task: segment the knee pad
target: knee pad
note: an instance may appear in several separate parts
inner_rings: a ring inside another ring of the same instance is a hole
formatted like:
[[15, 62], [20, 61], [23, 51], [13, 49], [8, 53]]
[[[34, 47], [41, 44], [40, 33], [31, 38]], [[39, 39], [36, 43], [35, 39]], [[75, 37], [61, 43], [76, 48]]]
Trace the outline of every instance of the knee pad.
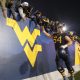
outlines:
[[70, 71], [69, 69], [69, 73], [72, 75], [74, 74], [74, 70], [73, 67]]
[[63, 73], [64, 71], [65, 70], [61, 67], [59, 67], [57, 68], [60, 73]]

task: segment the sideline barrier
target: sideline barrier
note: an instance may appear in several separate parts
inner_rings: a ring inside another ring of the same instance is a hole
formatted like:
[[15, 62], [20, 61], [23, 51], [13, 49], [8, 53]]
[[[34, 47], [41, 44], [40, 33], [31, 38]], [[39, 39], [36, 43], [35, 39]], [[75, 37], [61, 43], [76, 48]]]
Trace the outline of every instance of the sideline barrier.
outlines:
[[[10, 44], [8, 44], [11, 40], [12, 40], [12, 43], [15, 44], [14, 47], [15, 46], [14, 50], [11, 48], [10, 48], [10, 46], [7, 50], [9, 50], [9, 48], [11, 49], [11, 51], [12, 52], [6, 53], [8, 52], [3, 53], [1, 50], [3, 47], [0, 45], [0, 80], [40, 80], [38, 79], [43, 80], [59, 80], [57, 76], [60, 76], [61, 79], [61, 77], [60, 73], [56, 71], [56, 67], [55, 60], [56, 53], [54, 45], [54, 42], [50, 39], [47, 37], [42, 33], [41, 34], [39, 37], [37, 37], [35, 44], [39, 44], [42, 45], [42, 52], [39, 52], [41, 53], [37, 55], [37, 57], [35, 65], [32, 69], [32, 67], [24, 51], [21, 51], [21, 44], [20, 44], [18, 39], [14, 31], [9, 28], [9, 26], [5, 26], [3, 29], [1, 25], [0, 27], [2, 30], [2, 36], [3, 34], [5, 35], [11, 33], [8, 37], [9, 38], [11, 35], [11, 37], [12, 39], [7, 41], [9, 42], [5, 43], [6, 46], [7, 45], [9, 46]], [[69, 47], [69, 48], [71, 60], [73, 65], [76, 64], [80, 64], [79, 59], [80, 57], [78, 55], [77, 49], [75, 49], [79, 47], [75, 47], [75, 43], [72, 43], [74, 44]], [[22, 21], [18, 23], [20, 26], [21, 30], [23, 30], [26, 25], [27, 25], [27, 26], [31, 33], [37, 26], [29, 19], [27, 19], [27, 20], [23, 22], [24, 21]], [[78, 66], [76, 67], [75, 68], [76, 71], [80, 70], [80, 66]], [[6, 57], [5, 59], [6, 55], [2, 56], [1, 53], [4, 54], [7, 54], [5, 53], [9, 54], [6, 56], [11, 56], [7, 58]], [[3, 30], [4, 29], [6, 29], [6, 27], [8, 28], [6, 32], [5, 34]], [[15, 53], [18, 49], [19, 53], [17, 53], [15, 54]], [[3, 35], [2, 38], [0, 34], [0, 36], [2, 40], [3, 39]], [[5, 40], [4, 38], [4, 41], [8, 39], [6, 38]], [[4, 43], [2, 43], [3, 46], [5, 44]], [[14, 43], [18, 43], [17, 45]], [[12, 36], [15, 36], [15, 38], [13, 37]], [[4, 25], [3, 23], [2, 25]], [[14, 54], [12, 54], [13, 52]], [[27, 44], [27, 41], [26, 42]], [[12, 46], [14, 46], [12, 45], [11, 45]], [[17, 46], [18, 45], [20, 46]], [[65, 68], [65, 65], [64, 66]], [[77, 69], [79, 70], [76, 70]], [[35, 78], [32, 78], [33, 77]], [[29, 79], [30, 78], [32, 79]]]

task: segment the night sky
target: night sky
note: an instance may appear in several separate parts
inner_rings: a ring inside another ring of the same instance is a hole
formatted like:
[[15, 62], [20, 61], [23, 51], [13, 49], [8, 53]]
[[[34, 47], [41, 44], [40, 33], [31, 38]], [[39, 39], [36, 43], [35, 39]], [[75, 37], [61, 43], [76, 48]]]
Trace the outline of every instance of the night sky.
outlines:
[[80, 34], [80, 6], [79, 2], [75, 1], [71, 1], [71, 0], [70, 1], [66, 0], [25, 0], [27, 1], [33, 6], [36, 11], [37, 9], [41, 11], [43, 14], [44, 15], [53, 20], [58, 20], [62, 22], [66, 23], [67, 27], [68, 25], [69, 30], [71, 30], [75, 31]]

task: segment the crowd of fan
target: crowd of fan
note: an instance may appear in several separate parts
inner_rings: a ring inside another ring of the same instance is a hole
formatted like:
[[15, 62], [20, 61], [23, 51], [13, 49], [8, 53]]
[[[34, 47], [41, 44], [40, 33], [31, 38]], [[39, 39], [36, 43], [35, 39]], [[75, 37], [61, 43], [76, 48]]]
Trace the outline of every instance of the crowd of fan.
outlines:
[[[41, 11], [37, 10], [33, 12], [33, 8], [34, 9], [32, 5], [31, 5], [27, 2], [21, 2], [21, 0], [0, 0], [2, 8], [3, 15], [6, 19], [6, 17], [11, 18], [12, 18], [17, 21], [24, 20], [24, 21], [28, 18], [29, 18], [33, 21], [34, 21], [37, 26], [40, 30], [43, 30], [43, 27], [46, 31], [47, 32], [51, 34], [55, 33], [58, 27], [60, 26], [64, 26], [66, 24], [59, 22], [61, 21], [56, 20], [58, 21], [51, 20], [45, 16], [43, 15]], [[69, 35], [73, 37], [75, 36], [74, 40], [77, 40], [79, 42], [80, 41], [79, 38], [74, 34], [76, 33], [69, 31], [71, 32], [68, 32]]]

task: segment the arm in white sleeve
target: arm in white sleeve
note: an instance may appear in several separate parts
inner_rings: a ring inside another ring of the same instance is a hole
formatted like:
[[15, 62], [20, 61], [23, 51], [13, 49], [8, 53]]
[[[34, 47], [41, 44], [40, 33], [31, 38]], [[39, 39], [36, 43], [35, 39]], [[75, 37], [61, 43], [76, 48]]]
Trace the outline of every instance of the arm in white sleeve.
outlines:
[[24, 12], [23, 14], [23, 9], [20, 7], [18, 10], [20, 14], [20, 16], [21, 16], [24, 21], [26, 19], [25, 15], [26, 16]]

